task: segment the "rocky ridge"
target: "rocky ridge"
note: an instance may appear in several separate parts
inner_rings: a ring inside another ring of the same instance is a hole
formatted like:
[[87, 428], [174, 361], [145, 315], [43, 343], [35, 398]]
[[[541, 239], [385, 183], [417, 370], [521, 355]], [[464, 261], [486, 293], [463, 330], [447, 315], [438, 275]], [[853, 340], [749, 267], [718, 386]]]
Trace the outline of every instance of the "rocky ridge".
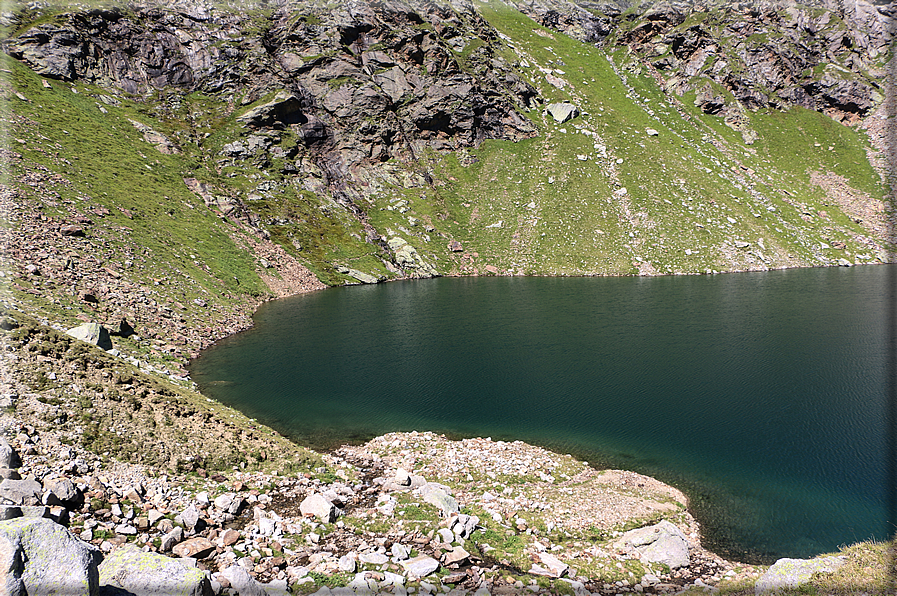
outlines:
[[596, 42], [610, 48], [624, 46], [646, 67], [659, 74], [668, 90], [680, 96], [690, 91], [697, 93], [694, 102], [706, 113], [725, 115], [730, 123], [738, 118], [738, 110], [797, 105], [830, 114], [833, 118], [855, 122], [869, 113], [884, 97], [885, 60], [897, 29], [893, 3], [823, 1], [804, 4], [769, 2], [716, 3], [712, 2], [643, 2], [626, 9], [611, 2], [602, 3], [537, 0], [515, 4], [542, 24], [585, 41]]

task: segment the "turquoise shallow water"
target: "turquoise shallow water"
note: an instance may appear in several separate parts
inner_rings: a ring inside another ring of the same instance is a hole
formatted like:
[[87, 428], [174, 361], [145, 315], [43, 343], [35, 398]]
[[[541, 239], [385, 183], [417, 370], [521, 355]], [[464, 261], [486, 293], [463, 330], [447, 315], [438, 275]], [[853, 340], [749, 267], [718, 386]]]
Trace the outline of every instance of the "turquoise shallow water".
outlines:
[[736, 559], [765, 562], [780, 556], [805, 557], [866, 538], [886, 539], [886, 421], [887, 309], [894, 305], [893, 267], [811, 269], [692, 277], [630, 278], [482, 278], [442, 279], [334, 289], [266, 304], [257, 312], [255, 328], [220, 342], [190, 365], [193, 378], [207, 394], [262, 421], [301, 443], [323, 448], [396, 430], [431, 430], [456, 435], [519, 439], [582, 457], [596, 465], [620, 467], [652, 475], [686, 490], [708, 547]]

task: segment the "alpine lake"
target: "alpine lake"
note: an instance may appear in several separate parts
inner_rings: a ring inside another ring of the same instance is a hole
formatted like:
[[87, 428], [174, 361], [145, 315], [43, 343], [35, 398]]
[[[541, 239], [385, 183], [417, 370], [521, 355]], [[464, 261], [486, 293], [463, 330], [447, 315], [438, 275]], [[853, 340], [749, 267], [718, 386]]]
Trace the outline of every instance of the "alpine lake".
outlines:
[[256, 314], [254, 328], [221, 341], [192, 363], [190, 372], [202, 391], [305, 445], [325, 449], [394, 431], [429, 430], [455, 437], [478, 436], [524, 441], [584, 459], [595, 467], [621, 468], [647, 474], [680, 488], [690, 497], [690, 510], [702, 525], [704, 546], [730, 558], [747, 562], [769, 562], [779, 557], [808, 557], [865, 539], [888, 539], [889, 392], [887, 379], [897, 267], [887, 265], [845, 268], [818, 268], [707, 276], [570, 278], [513, 277], [445, 278], [330, 289], [263, 304]]

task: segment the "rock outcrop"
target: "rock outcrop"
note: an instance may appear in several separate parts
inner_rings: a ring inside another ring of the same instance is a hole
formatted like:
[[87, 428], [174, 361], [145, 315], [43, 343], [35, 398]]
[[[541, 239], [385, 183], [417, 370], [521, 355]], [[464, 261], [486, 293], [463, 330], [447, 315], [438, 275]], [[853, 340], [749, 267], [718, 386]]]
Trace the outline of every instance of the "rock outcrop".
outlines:
[[518, 7], [541, 23], [583, 41], [599, 43], [609, 48], [624, 44], [639, 60], [639, 64], [662, 77], [668, 89], [680, 95], [693, 90], [698, 95], [695, 101], [706, 113], [736, 115], [738, 110], [795, 105], [826, 112], [840, 119], [854, 120], [866, 113], [883, 98], [884, 56], [897, 31], [894, 3], [874, 3], [864, 0], [841, 2], [827, 0], [819, 6], [784, 5], [770, 1], [743, 3], [650, 2], [625, 11], [623, 3], [556, 0], [529, 0], [516, 3]]
[[755, 585], [755, 594], [798, 589], [809, 581], [817, 573], [832, 573], [844, 565], [844, 557], [823, 557], [809, 560], [785, 558], [777, 560], [760, 578]]

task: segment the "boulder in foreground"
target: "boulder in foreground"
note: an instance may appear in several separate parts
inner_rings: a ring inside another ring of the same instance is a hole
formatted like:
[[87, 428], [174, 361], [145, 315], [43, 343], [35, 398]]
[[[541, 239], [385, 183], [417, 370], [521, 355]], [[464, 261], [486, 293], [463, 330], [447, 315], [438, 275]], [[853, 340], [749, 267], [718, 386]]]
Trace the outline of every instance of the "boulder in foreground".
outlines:
[[0, 585], [6, 594], [14, 595], [39, 594], [56, 594], [98, 596], [99, 592], [99, 579], [98, 566], [102, 557], [99, 549], [80, 540], [65, 528], [48, 519], [35, 517], [24, 517], [0, 522]]
[[101, 585], [117, 587], [134, 596], [212, 596], [213, 592], [209, 580], [201, 570], [188, 567], [174, 559], [159, 554], [143, 551], [132, 545], [125, 545], [111, 552], [99, 567], [99, 581]]

